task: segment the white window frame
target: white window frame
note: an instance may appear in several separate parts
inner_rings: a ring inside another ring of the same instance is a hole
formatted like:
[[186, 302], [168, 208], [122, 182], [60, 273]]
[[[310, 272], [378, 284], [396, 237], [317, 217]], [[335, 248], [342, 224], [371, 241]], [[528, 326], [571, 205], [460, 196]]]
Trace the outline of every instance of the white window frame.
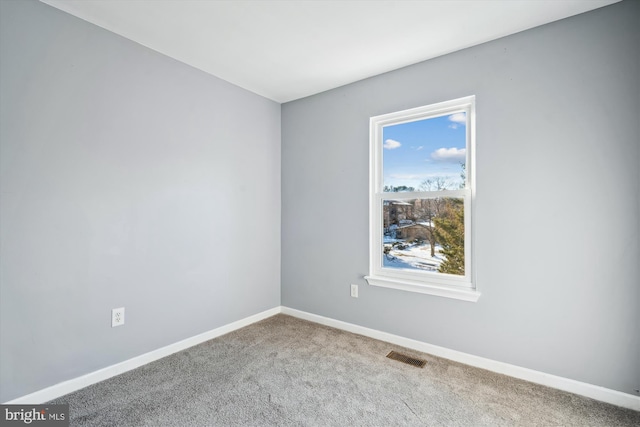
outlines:
[[[475, 95], [425, 106], [381, 115], [370, 118], [370, 266], [369, 275], [364, 277], [370, 285], [379, 286], [475, 302], [481, 296], [475, 285], [473, 247], [473, 228], [475, 188]], [[437, 197], [455, 197], [464, 199], [465, 255], [465, 276], [442, 273], [387, 268], [383, 267], [383, 245], [382, 240], [383, 218], [383, 203], [384, 199], [404, 200]], [[450, 115], [464, 111], [467, 117], [466, 130], [466, 181], [464, 189], [456, 190], [401, 192], [395, 193], [383, 192], [383, 128], [387, 126]]]

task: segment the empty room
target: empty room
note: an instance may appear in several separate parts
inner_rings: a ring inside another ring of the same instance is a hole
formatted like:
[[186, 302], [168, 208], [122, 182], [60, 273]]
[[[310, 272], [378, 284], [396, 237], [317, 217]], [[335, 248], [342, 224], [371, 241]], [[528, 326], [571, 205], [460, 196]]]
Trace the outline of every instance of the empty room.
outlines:
[[640, 426], [640, 2], [631, 0], [318, 1], [242, 0], [0, 0], [0, 421], [1, 425], [148, 426]]

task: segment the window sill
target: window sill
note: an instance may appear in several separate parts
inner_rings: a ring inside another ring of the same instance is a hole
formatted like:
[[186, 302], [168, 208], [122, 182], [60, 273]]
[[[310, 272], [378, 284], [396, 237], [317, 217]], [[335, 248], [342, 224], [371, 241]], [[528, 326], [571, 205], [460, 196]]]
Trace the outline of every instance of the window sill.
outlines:
[[404, 279], [376, 276], [364, 276], [369, 285], [403, 290], [407, 291], [432, 295], [472, 302], [477, 302], [481, 294], [480, 292], [469, 288], [457, 288], [413, 281]]

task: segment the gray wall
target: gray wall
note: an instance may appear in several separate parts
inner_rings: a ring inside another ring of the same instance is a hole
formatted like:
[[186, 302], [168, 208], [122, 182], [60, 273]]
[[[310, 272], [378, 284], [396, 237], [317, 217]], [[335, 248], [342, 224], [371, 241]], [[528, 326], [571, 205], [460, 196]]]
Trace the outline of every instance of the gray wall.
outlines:
[[[234, 86], [41, 3], [22, 1], [0, 1], [1, 197], [0, 333], [1, 403], [280, 305], [280, 105]], [[110, 309], [125, 306], [126, 325], [110, 328]]]
[[[460, 351], [629, 393], [640, 387], [639, 178], [639, 150], [640, 3], [624, 2], [283, 105], [282, 117], [282, 305]], [[477, 98], [477, 162], [476, 239], [477, 285], [483, 296], [475, 303], [368, 286], [362, 278], [368, 271], [368, 119], [372, 116], [474, 94]], [[360, 298], [349, 298], [349, 283], [360, 283]]]

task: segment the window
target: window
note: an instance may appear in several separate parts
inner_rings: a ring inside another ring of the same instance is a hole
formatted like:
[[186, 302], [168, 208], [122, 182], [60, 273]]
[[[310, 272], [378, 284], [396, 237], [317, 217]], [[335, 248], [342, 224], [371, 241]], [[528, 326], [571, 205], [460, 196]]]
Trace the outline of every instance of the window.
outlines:
[[472, 301], [476, 301], [480, 295], [475, 288], [473, 277], [472, 236], [474, 185], [473, 179], [474, 173], [475, 97], [471, 96], [418, 108], [372, 117], [370, 121], [370, 275], [365, 277], [369, 284]]

